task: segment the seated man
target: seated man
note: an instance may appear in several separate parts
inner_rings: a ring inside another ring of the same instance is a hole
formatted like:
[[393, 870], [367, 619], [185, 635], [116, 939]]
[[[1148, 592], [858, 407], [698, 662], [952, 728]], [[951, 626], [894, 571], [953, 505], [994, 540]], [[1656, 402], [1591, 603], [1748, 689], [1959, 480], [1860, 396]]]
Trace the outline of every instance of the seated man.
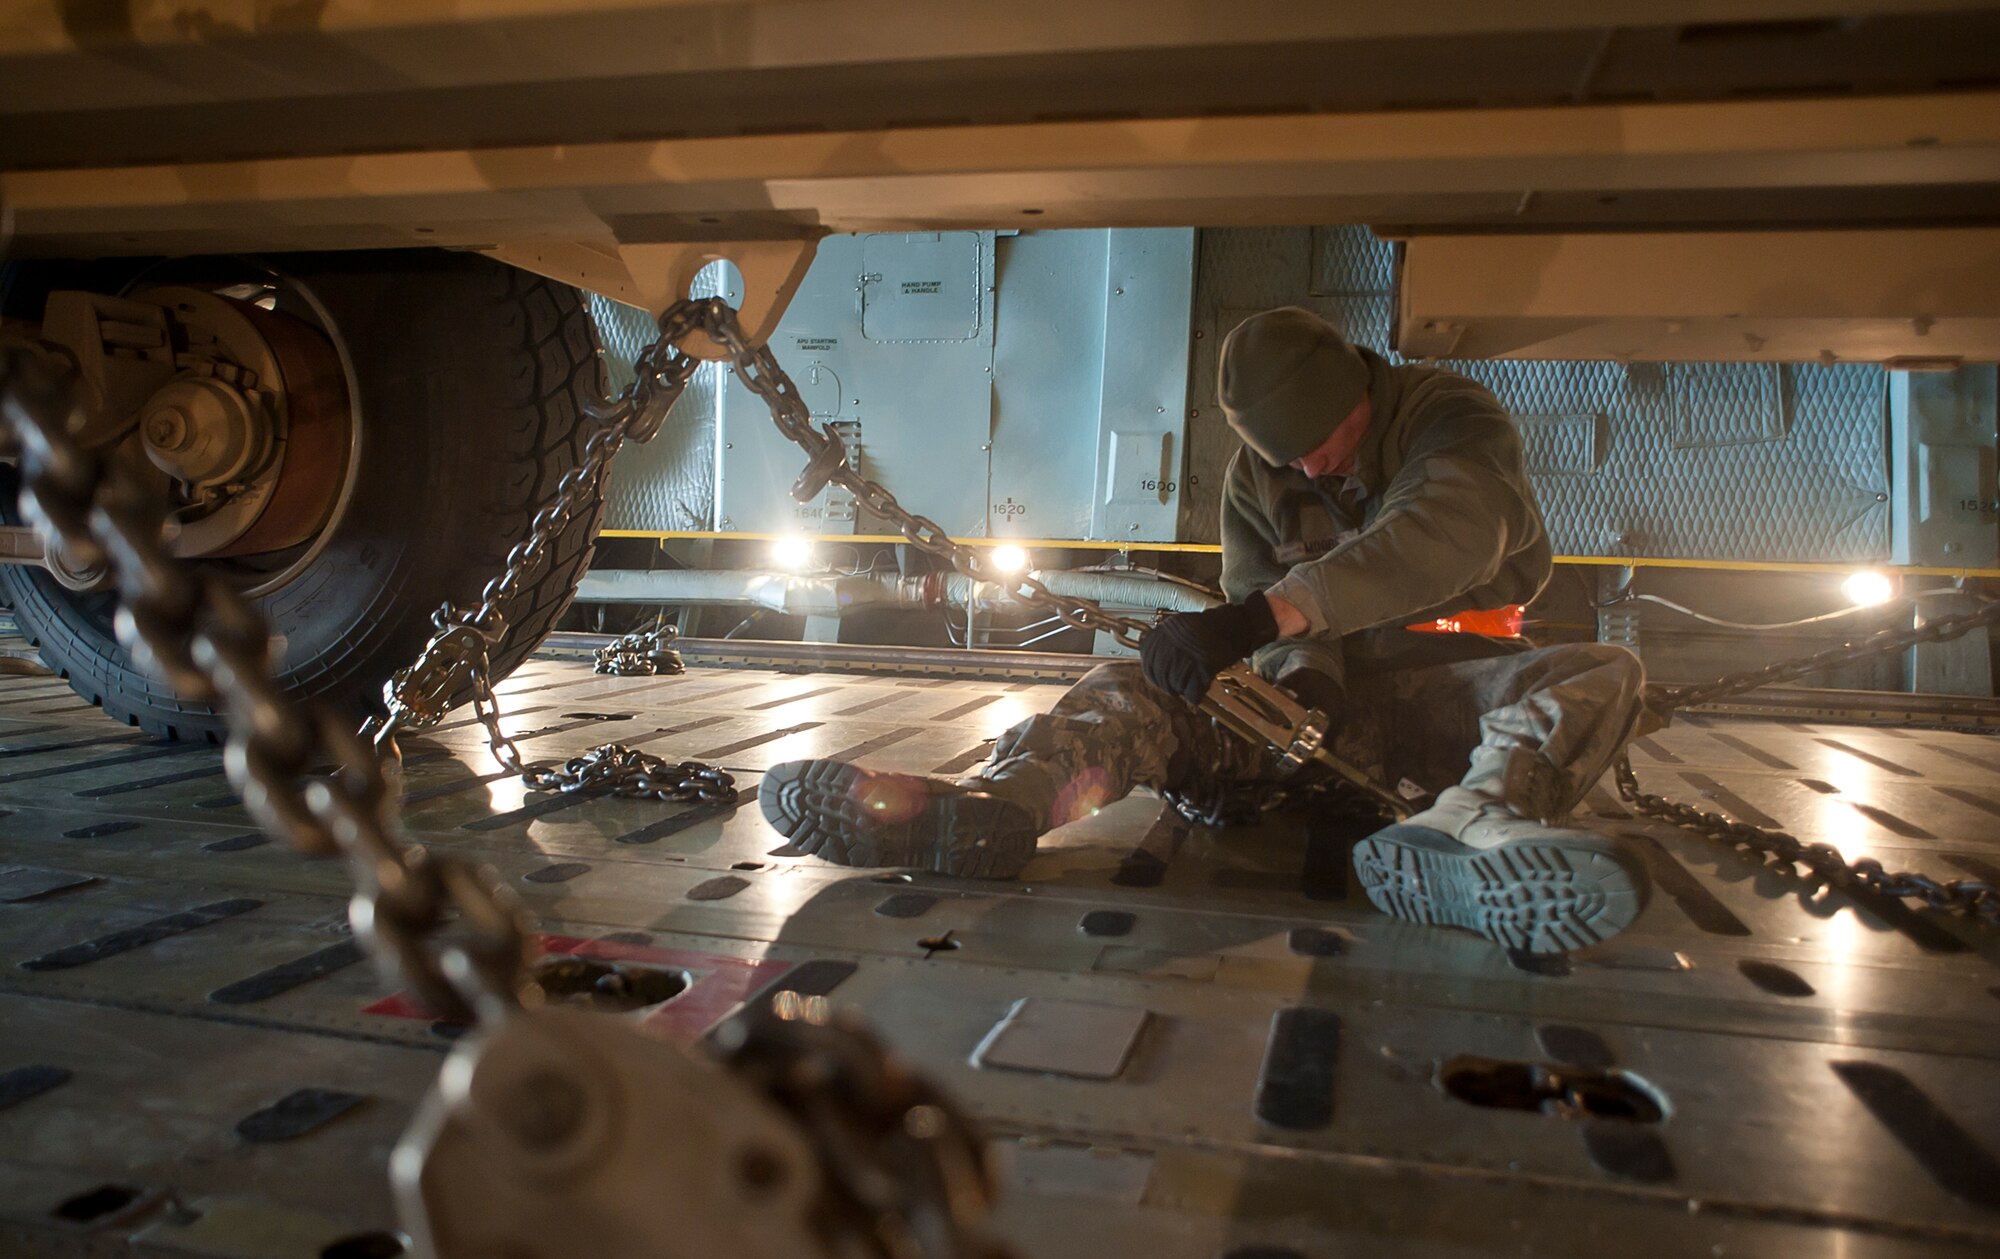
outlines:
[[1145, 636], [1140, 660], [1105, 663], [1080, 680], [1051, 710], [1008, 730], [978, 773], [958, 783], [815, 760], [776, 766], [761, 784], [763, 815], [799, 849], [851, 866], [917, 866], [956, 876], [1011, 877], [1031, 858], [1040, 835], [1143, 786], [1194, 795], [1271, 772], [1269, 752], [1221, 729], [1194, 707], [1219, 671], [1242, 659], [1331, 716], [1336, 750], [1392, 785], [1407, 779], [1438, 795], [1428, 808], [1357, 843], [1353, 866], [1372, 903], [1398, 918], [1470, 928], [1507, 946], [1542, 951], [1578, 948], [1622, 930], [1640, 911], [1647, 887], [1639, 864], [1612, 839], [1560, 825], [1632, 736], [1641, 717], [1642, 666], [1627, 650], [1592, 643], [1527, 650], [1520, 642], [1406, 630], [1453, 613], [1531, 601], [1551, 575], [1551, 549], [1523, 467], [1521, 441], [1503, 407], [1483, 386], [1444, 370], [1393, 363], [1343, 340], [1329, 323], [1298, 307], [1253, 315], [1225, 339], [1218, 386], [1225, 415], [1245, 444], [1229, 465], [1222, 517], [1224, 607], [1169, 617]]

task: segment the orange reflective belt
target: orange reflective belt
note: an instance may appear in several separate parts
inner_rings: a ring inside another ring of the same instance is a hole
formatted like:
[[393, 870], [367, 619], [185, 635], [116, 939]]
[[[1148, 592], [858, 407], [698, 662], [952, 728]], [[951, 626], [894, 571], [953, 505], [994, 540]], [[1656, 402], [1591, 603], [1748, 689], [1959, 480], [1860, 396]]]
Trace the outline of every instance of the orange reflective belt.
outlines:
[[1519, 637], [1523, 626], [1524, 610], [1523, 605], [1510, 605], [1495, 609], [1472, 609], [1435, 620], [1406, 626], [1411, 631], [1429, 633], [1467, 633], [1498, 637]]

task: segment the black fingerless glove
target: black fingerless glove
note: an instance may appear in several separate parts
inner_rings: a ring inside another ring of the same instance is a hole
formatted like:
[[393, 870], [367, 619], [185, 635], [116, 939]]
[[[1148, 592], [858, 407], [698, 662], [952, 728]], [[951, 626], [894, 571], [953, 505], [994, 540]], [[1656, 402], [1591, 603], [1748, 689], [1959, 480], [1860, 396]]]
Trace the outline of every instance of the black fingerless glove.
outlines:
[[1153, 686], [1196, 703], [1203, 697], [1219, 672], [1279, 637], [1277, 621], [1264, 594], [1259, 591], [1240, 604], [1229, 604], [1200, 612], [1171, 615], [1147, 633], [1141, 644], [1140, 656], [1143, 675]]

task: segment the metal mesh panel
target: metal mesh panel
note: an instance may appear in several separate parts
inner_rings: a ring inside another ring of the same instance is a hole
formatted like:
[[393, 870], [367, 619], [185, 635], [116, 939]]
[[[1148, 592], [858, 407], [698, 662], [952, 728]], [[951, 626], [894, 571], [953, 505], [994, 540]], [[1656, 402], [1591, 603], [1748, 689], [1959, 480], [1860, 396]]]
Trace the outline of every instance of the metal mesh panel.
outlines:
[[[657, 436], [645, 445], [628, 444], [612, 464], [603, 527], [607, 529], [704, 530], [714, 528], [717, 393], [727, 368], [724, 364], [708, 363], [699, 369]], [[657, 326], [648, 312], [589, 294], [589, 309], [596, 325], [610, 388], [616, 393], [631, 382], [636, 355], [657, 335]]]
[[[1609, 362], [1453, 361], [1439, 364], [1486, 384], [1521, 422], [1529, 449], [1530, 474], [1556, 548], [1560, 553], [1599, 556], [1879, 562], [1887, 559], [1889, 514], [1883, 370], [1854, 364], [1624, 364]], [[1228, 229], [1202, 232], [1194, 325], [1207, 333], [1191, 369], [1191, 403], [1203, 413], [1190, 427], [1189, 493], [1183, 495], [1183, 537], [1212, 543], [1218, 536], [1220, 475], [1237, 444], [1215, 406], [1215, 363], [1221, 333], [1249, 312], [1292, 303], [1326, 315], [1354, 341], [1386, 352], [1393, 303], [1386, 291], [1393, 248], [1358, 226], [1314, 229]]]
[[1311, 294], [1315, 296], [1392, 295], [1394, 290], [1394, 247], [1375, 237], [1365, 229], [1343, 226], [1312, 228]]
[[1674, 415], [1674, 445], [1681, 447], [1736, 444], [1784, 439], [1786, 431], [1782, 365], [1771, 363], [1695, 362], [1665, 364]]

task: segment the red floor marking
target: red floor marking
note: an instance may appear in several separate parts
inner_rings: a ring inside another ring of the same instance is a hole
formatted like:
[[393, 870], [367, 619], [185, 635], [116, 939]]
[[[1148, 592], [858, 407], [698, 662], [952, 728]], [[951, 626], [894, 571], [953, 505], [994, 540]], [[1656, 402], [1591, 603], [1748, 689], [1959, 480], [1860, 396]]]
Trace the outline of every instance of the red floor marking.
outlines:
[[[770, 959], [751, 960], [730, 956], [576, 937], [543, 935], [535, 938], [543, 953], [616, 961], [630, 961], [687, 972], [690, 986], [645, 1018], [640, 1026], [650, 1033], [676, 1041], [693, 1041], [708, 1031], [754, 993], [791, 968], [792, 963]], [[427, 1021], [437, 1018], [407, 992], [400, 992], [362, 1007], [363, 1014]]]

